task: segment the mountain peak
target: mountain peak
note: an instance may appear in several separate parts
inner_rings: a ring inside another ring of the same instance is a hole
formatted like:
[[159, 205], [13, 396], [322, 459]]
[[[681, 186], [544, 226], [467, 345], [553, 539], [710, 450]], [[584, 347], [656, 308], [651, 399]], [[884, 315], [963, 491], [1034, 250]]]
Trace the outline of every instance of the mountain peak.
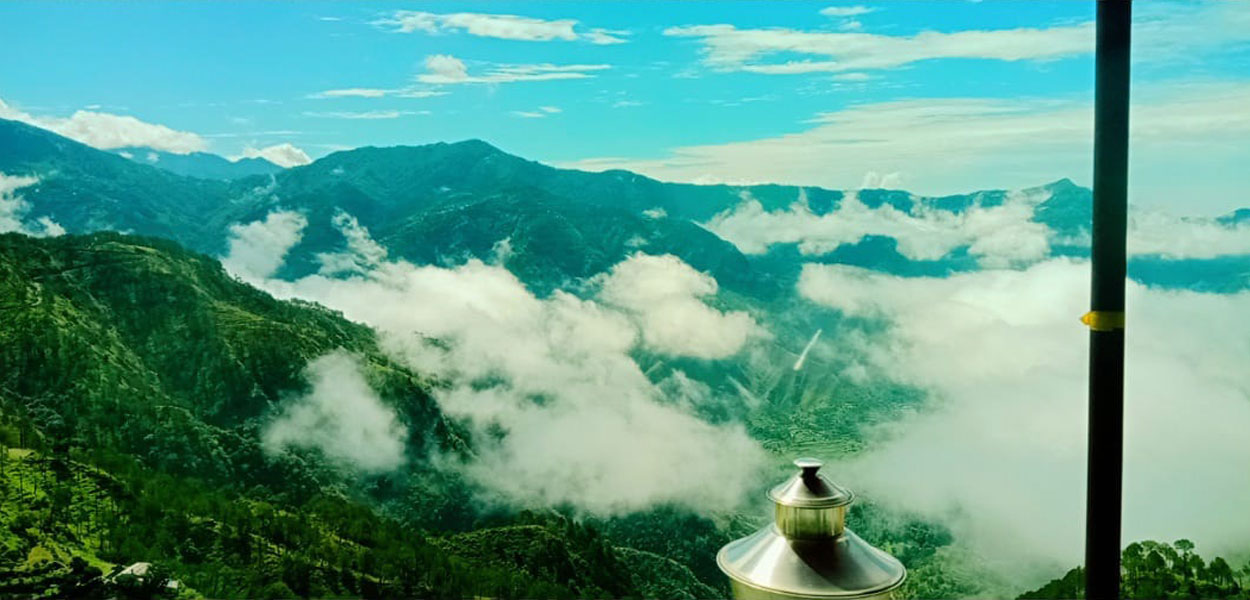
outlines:
[[497, 147], [483, 140], [476, 138], [472, 138], [456, 142], [446, 143], [447, 147], [460, 149], [478, 151], [476, 152], [507, 154]]
[[1043, 186], [1042, 187], [1053, 192], [1077, 190], [1082, 188], [1070, 179], [1065, 177]]

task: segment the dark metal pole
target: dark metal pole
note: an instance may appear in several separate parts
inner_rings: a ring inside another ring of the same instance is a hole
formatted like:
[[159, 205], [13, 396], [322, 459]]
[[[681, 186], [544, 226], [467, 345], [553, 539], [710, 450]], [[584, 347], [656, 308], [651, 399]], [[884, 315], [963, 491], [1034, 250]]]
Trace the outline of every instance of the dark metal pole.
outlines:
[[1108, 600], [1120, 597], [1120, 569], [1123, 439], [1124, 312], [1126, 265], [1126, 226], [1131, 4], [1129, 0], [1098, 0], [1097, 9], [1092, 246], [1091, 312], [1082, 320], [1090, 326], [1088, 465], [1085, 566], [1087, 600]]

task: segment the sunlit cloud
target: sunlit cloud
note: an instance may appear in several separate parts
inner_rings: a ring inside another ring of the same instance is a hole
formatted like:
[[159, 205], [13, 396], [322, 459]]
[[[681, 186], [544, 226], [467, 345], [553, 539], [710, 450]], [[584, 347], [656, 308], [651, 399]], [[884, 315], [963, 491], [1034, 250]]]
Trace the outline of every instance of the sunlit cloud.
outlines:
[[417, 80], [423, 83], [434, 84], [497, 83], [590, 78], [594, 76], [592, 72], [610, 69], [610, 65], [602, 64], [573, 64], [565, 65], [541, 64], [513, 65], [493, 65], [484, 73], [471, 76], [464, 61], [451, 55], [430, 55], [424, 62], [425, 72], [418, 75]]
[[99, 149], [111, 149], [135, 146], [142, 146], [173, 153], [182, 154], [206, 150], [208, 145], [204, 138], [195, 133], [176, 130], [164, 125], [149, 123], [134, 117], [86, 110], [75, 111], [70, 117], [37, 116], [18, 109], [0, 100], [0, 118], [14, 120], [52, 131], [58, 134]]
[[875, 11], [876, 9], [860, 5], [852, 6], [830, 6], [819, 11], [819, 14], [830, 17], [852, 17], [870, 13]]
[[289, 143], [281, 143], [263, 147], [245, 146], [241, 153], [230, 159], [237, 160], [241, 158], [262, 158], [282, 167], [291, 167], [304, 165], [313, 162], [308, 154], [301, 149]]
[[465, 13], [438, 14], [429, 12], [401, 10], [384, 19], [378, 20], [373, 23], [401, 33], [421, 32], [426, 34], [465, 33], [475, 36], [520, 41], [542, 42], [553, 41], [585, 41], [599, 45], [624, 43], [629, 32], [597, 28], [579, 32], [579, 22], [574, 19], [562, 19], [548, 20], [522, 16], [501, 14]]

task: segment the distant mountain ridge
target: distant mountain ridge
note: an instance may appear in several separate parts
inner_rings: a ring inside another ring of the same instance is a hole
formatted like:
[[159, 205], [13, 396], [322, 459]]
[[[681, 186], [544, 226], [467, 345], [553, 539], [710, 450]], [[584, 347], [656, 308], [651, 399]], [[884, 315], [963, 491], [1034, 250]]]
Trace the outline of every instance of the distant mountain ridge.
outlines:
[[231, 160], [218, 155], [204, 152], [194, 152], [183, 154], [167, 152], [145, 147], [126, 147], [112, 150], [116, 154], [143, 164], [148, 164], [181, 175], [206, 179], [229, 180], [255, 175], [266, 175], [276, 173], [284, 169], [280, 166], [260, 157], [242, 158]]
[[[49, 217], [73, 234], [108, 229], [171, 238], [197, 251], [223, 257], [231, 225], [262, 220], [274, 209], [303, 212], [309, 223], [277, 275], [289, 279], [317, 272], [320, 254], [343, 250], [346, 241], [331, 221], [340, 212], [354, 216], [394, 258], [429, 264], [473, 258], [494, 260], [496, 244], [506, 239], [512, 251], [507, 266], [540, 294], [587, 279], [635, 252], [673, 254], [700, 270], [711, 273], [728, 290], [765, 298], [789, 292], [802, 262], [839, 262], [905, 275], [939, 276], [980, 267], [964, 246], [937, 260], [916, 260], [900, 253], [895, 238], [873, 234], [818, 254], [799, 254], [795, 244], [778, 244], [764, 254], [747, 254], [703, 225], [750, 199], [768, 213], [788, 210], [801, 199], [809, 214], [819, 217], [841, 209], [846, 192], [788, 185], [700, 185], [662, 182], [627, 171], [587, 172], [556, 168], [514, 156], [480, 140], [382, 148], [366, 147], [332, 153], [308, 165], [227, 180], [190, 177], [79, 144], [50, 132], [12, 121], [0, 121], [0, 174], [39, 176], [39, 182], [20, 191], [31, 207], [29, 218]], [[1086, 256], [1091, 209], [1091, 190], [1062, 179], [1035, 189], [1047, 194], [1033, 209], [1032, 219], [1053, 231], [1052, 255]], [[854, 195], [870, 211], [886, 205], [909, 217], [943, 211], [954, 216], [972, 208], [993, 209], [1010, 196], [1003, 189], [940, 197], [924, 197], [897, 190], [863, 189]], [[1206, 287], [1244, 284], [1235, 276], [1243, 266], [1237, 259], [1206, 270], [1180, 269], [1175, 260], [1146, 258], [1134, 259], [1146, 267], [1131, 271], [1169, 285]], [[1250, 208], [1220, 218], [1227, 225], [1250, 221]]]

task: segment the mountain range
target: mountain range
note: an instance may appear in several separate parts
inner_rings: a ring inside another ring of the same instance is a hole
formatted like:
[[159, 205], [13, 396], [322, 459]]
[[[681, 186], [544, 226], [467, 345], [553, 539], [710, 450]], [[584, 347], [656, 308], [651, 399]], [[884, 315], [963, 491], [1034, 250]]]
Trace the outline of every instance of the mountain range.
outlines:
[[[341, 151], [292, 169], [201, 154], [173, 155], [135, 148], [106, 153], [21, 122], [0, 122], [0, 224], [44, 223], [43, 237], [0, 232], [0, 478], [0, 580], [0, 596], [105, 587], [103, 573], [139, 559], [156, 560], [195, 590], [208, 596], [713, 597], [727, 592], [713, 560], [717, 547], [759, 523], [739, 515], [709, 515], [665, 503], [641, 512], [586, 519], [574, 509], [520, 510], [486, 493], [458, 471], [509, 432], [473, 428], [434, 399], [454, 384], [397, 358], [391, 338], [330, 308], [297, 298], [279, 299], [243, 281], [292, 284], [316, 275], [335, 281], [329, 257], [360, 251], [344, 223], [358, 223], [375, 253], [416, 266], [456, 267], [474, 259], [506, 269], [538, 301], [599, 300], [604, 278], [637, 254], [669, 255], [713, 278], [699, 305], [767, 323], [767, 331], [724, 360], [666, 354], [640, 343], [621, 355], [658, 389], [695, 401], [684, 409], [709, 423], [739, 422], [753, 439], [772, 453], [854, 453], [864, 447], [863, 425], [894, 420], [924, 401], [909, 385], [856, 378], [850, 356], [806, 355], [823, 330], [832, 337], [843, 316], [800, 298], [794, 288], [806, 263], [839, 263], [900, 275], [939, 277], [986, 268], [990, 260], [1032, 261], [1088, 255], [1091, 191], [1065, 179], [1017, 192], [992, 190], [935, 198], [876, 188], [851, 192], [782, 185], [697, 185], [660, 182], [625, 170], [593, 173], [549, 167], [477, 141]], [[855, 507], [856, 531], [925, 574], [907, 594], [994, 594], [991, 577], [961, 563], [958, 578], [945, 578], [952, 536], [947, 528], [865, 503]], [[1250, 255], [1178, 256], [1156, 251], [1132, 257], [1129, 273], [1140, 282], [1163, 287], [1226, 291], [1250, 288]], [[384, 458], [350, 447], [273, 434], [272, 422], [312, 414], [316, 420], [409, 432]], [[299, 230], [271, 256], [273, 269], [249, 274], [223, 268], [243, 230], [277, 214], [298, 214]], [[369, 422], [325, 404], [311, 414], [295, 407], [339, 396], [321, 389], [329, 382], [376, 401], [368, 414], [394, 417]], [[980, 243], [1004, 229], [1043, 241], [1039, 247]], [[1210, 221], [1226, 229], [1250, 223], [1249, 208]], [[490, 388], [506, 376], [490, 372], [467, 383], [469, 389]], [[538, 408], [551, 400], [537, 391], [524, 398]], [[457, 342], [416, 334], [433, 348]], [[799, 371], [804, 360], [824, 360], [823, 369]]]
[[[800, 261], [845, 263], [901, 274], [941, 275], [978, 267], [965, 242], [942, 256], [917, 258], [899, 251], [898, 238], [871, 234], [814, 252], [782, 239], [763, 252], [748, 253], [714, 233], [714, 220], [735, 210], [748, 198], [767, 213], [791, 210], [801, 200], [805, 216], [818, 219], [839, 211], [846, 193], [822, 188], [775, 185], [734, 186], [665, 183], [625, 171], [593, 173], [555, 168], [513, 156], [479, 140], [411, 147], [363, 148], [333, 153], [308, 165], [240, 177], [191, 177], [200, 169], [166, 169], [98, 150], [19, 122], [0, 121], [0, 173], [39, 177], [38, 182], [20, 191], [30, 206], [29, 219], [49, 218], [71, 233], [113, 230], [173, 239], [191, 249], [216, 256], [226, 253], [230, 225], [261, 220], [271, 211], [282, 209], [303, 212], [309, 224], [277, 276], [292, 279], [318, 271], [317, 255], [342, 249], [345, 241], [332, 222], [339, 212], [355, 217], [392, 256], [419, 264], [490, 257], [499, 241], [508, 239], [513, 258], [508, 266], [536, 291], [545, 292], [593, 276], [636, 251], [675, 255], [696, 268], [712, 274], [727, 290], [771, 298], [791, 288]], [[1028, 191], [1039, 196], [1030, 220], [1045, 226], [1053, 239], [1051, 254], [1086, 256], [1091, 192], [1064, 179]], [[1192, 261], [1181, 257], [1136, 256], [1130, 272], [1148, 283], [1197, 288], [1222, 288], [1246, 285], [1237, 275], [1247, 264], [1244, 257]], [[865, 189], [854, 196], [868, 211], [890, 206], [904, 217], [950, 219], [968, 210], [1000, 208], [1010, 194], [1000, 190], [941, 197], [922, 197], [895, 190]], [[164, 166], [176, 160], [211, 163], [213, 158], [161, 154], [155, 165]], [[1221, 217], [1217, 223], [1232, 225], [1250, 220], [1250, 208]]]
[[198, 178], [228, 180], [254, 175], [266, 175], [279, 172], [284, 168], [261, 157], [241, 158], [230, 160], [215, 154], [204, 152], [194, 152], [180, 154], [143, 147], [123, 147], [112, 150], [116, 154], [134, 161], [154, 166], [174, 173]]

